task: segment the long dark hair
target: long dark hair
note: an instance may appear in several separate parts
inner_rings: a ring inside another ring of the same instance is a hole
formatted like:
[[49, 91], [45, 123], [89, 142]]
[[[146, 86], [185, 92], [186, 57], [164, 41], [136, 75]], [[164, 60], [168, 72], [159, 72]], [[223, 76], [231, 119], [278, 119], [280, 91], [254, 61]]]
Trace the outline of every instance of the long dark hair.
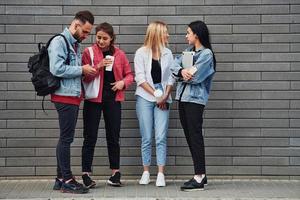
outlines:
[[112, 39], [110, 43], [109, 50], [113, 55], [115, 51], [114, 44], [116, 37], [114, 33], [114, 31], [112, 25], [106, 22], [99, 24], [95, 29], [97, 35], [97, 32], [102, 31], [108, 34]]
[[213, 54], [213, 58], [214, 68], [216, 71], [216, 61], [214, 53], [211, 46], [210, 40], [209, 31], [206, 25], [203, 21], [198, 20], [198, 21], [191, 22], [188, 26], [192, 31], [195, 35], [196, 34], [199, 39], [201, 43], [204, 47], [209, 49], [211, 50]]

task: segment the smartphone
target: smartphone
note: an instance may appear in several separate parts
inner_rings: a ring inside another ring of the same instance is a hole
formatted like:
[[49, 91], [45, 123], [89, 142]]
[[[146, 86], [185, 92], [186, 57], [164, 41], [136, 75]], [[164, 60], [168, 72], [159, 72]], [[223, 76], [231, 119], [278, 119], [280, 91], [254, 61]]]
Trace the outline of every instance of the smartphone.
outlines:
[[186, 51], [182, 52], [182, 64], [183, 68], [188, 68], [193, 66], [193, 57], [195, 54], [195, 52], [193, 51]]

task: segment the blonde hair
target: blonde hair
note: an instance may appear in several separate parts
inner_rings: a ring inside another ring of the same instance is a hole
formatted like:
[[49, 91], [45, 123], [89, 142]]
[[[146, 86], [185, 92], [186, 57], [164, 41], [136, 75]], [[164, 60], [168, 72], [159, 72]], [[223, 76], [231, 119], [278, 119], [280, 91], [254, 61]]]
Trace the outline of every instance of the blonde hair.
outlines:
[[160, 21], [155, 21], [149, 24], [147, 29], [146, 34], [144, 41], [144, 46], [148, 48], [153, 51], [157, 51], [160, 56], [161, 54], [162, 49], [166, 46], [164, 39], [165, 35], [167, 32], [167, 26], [164, 22]]

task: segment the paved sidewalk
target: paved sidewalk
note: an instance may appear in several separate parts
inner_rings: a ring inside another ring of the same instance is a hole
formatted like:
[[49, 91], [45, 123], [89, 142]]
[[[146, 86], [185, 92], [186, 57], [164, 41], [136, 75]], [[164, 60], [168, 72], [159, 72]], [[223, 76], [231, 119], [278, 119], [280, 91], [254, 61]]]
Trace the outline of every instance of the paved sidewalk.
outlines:
[[153, 180], [149, 185], [145, 186], [139, 185], [137, 180], [133, 180], [123, 181], [125, 187], [117, 188], [106, 185], [105, 181], [97, 181], [97, 186], [95, 189], [91, 189], [88, 194], [81, 195], [61, 193], [61, 192], [52, 190], [53, 180], [0, 180], [0, 199], [53, 199], [91, 199], [95, 200], [100, 199], [153, 199], [183, 199], [216, 200], [248, 200], [252, 199], [265, 200], [279, 200], [286, 199], [293, 200], [300, 199], [300, 181], [292, 180], [293, 181], [277, 180], [217, 180], [209, 180], [209, 184], [204, 191], [182, 192], [179, 188], [183, 181], [173, 180], [167, 180], [167, 186], [163, 188], [159, 188], [155, 186], [155, 181]]

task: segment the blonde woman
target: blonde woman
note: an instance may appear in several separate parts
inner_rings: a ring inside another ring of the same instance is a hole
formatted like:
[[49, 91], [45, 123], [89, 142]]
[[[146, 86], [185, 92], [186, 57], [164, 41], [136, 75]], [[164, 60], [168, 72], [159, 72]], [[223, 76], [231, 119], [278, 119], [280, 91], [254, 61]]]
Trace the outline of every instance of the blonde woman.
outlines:
[[141, 148], [143, 167], [144, 170], [139, 183], [143, 185], [149, 184], [150, 178], [149, 167], [151, 163], [151, 149], [152, 145], [153, 127], [155, 132], [156, 152], [156, 163], [158, 167], [158, 172], [156, 182], [156, 186], [161, 187], [165, 186], [164, 168], [166, 164], [167, 140], [167, 136], [169, 117], [169, 106], [172, 101], [170, 93], [173, 83], [176, 81], [172, 78], [170, 68], [173, 62], [173, 56], [171, 50], [165, 47], [167, 46], [169, 36], [166, 23], [155, 21], [148, 25], [143, 46], [136, 51], [134, 60], [135, 74], [135, 79], [137, 86], [135, 94], [137, 99], [136, 104], [136, 111], [139, 124], [140, 132], [142, 139]]

